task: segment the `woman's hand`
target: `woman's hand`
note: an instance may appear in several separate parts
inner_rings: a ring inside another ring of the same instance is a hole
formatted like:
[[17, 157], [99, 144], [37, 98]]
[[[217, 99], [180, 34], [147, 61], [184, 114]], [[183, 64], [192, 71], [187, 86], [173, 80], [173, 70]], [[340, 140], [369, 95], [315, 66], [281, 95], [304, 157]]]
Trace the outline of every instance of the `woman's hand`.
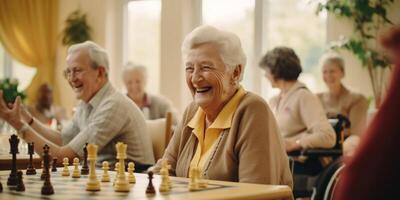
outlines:
[[299, 142], [298, 141], [300, 140], [289, 139], [285, 139], [285, 144], [286, 152], [290, 152], [302, 149], [302, 148]]
[[6, 121], [17, 130], [19, 130], [22, 126], [23, 124], [21, 120], [20, 108], [21, 104], [21, 100], [19, 96], [18, 96], [13, 104], [11, 103], [10, 103], [7, 105], [3, 98], [3, 91], [0, 90], [0, 118], [1, 118]]

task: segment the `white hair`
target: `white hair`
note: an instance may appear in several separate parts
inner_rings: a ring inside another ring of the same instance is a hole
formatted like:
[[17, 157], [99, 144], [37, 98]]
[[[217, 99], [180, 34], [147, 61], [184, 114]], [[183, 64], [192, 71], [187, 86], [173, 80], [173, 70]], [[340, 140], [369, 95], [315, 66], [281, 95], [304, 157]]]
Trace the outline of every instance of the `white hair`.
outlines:
[[104, 49], [97, 44], [92, 41], [86, 41], [82, 43], [78, 43], [70, 46], [67, 51], [68, 55], [82, 49], [87, 49], [89, 54], [90, 59], [92, 63], [92, 68], [96, 69], [97, 67], [101, 66], [105, 68], [106, 74], [107, 76], [109, 72], [109, 64], [108, 55], [105, 49]]
[[242, 68], [239, 80], [240, 81], [242, 80], [245, 66], [246, 62], [246, 56], [242, 48], [241, 43], [239, 38], [236, 34], [229, 32], [220, 30], [214, 27], [206, 25], [204, 25], [196, 28], [190, 33], [186, 36], [182, 44], [181, 50], [183, 57], [186, 57], [190, 50], [197, 45], [207, 43], [211, 43], [216, 45], [219, 51], [221, 57], [226, 66], [230, 69], [233, 69], [237, 66], [241, 64]]
[[321, 57], [320, 61], [320, 65], [323, 66], [326, 64], [335, 64], [344, 74], [345, 72], [345, 62], [344, 60], [338, 53], [334, 52], [328, 52]]
[[129, 63], [126, 63], [122, 71], [122, 75], [123, 75], [128, 72], [133, 71], [138, 71], [143, 74], [143, 75], [147, 80], [147, 68], [143, 65], [131, 62], [127, 62]]

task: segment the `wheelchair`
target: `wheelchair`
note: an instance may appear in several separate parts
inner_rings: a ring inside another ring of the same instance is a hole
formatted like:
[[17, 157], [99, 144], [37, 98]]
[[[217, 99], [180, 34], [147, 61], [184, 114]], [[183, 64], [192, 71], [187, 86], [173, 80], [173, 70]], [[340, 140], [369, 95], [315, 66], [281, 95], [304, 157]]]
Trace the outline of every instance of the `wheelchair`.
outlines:
[[[342, 146], [345, 138], [344, 131], [346, 128], [350, 128], [350, 121], [344, 116], [339, 114], [336, 117], [328, 119], [334, 129], [337, 137], [336, 145], [331, 149], [307, 149], [288, 153], [290, 163], [290, 167], [293, 175], [294, 183], [293, 193], [295, 198], [311, 197], [312, 200], [326, 200], [333, 199], [333, 192], [337, 183], [340, 173], [344, 166], [342, 160], [343, 149]], [[328, 163], [324, 165], [321, 163], [321, 159]], [[305, 160], [305, 162], [298, 161], [300, 160]]]

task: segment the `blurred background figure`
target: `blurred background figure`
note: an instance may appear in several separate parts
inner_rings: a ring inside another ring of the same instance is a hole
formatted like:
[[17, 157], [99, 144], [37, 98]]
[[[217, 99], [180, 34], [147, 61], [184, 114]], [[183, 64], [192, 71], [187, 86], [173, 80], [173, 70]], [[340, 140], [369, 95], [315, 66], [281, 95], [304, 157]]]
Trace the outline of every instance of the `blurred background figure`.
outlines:
[[64, 123], [67, 119], [68, 120], [65, 109], [60, 106], [54, 105], [53, 104], [53, 92], [52, 88], [49, 84], [45, 83], [40, 86], [37, 92], [36, 100], [34, 105], [30, 106], [27, 107], [29, 112], [31, 113], [33, 117], [34, 117], [44, 124], [55, 126], [58, 128], [62, 128], [59, 126]]
[[343, 145], [344, 154], [350, 156], [359, 142], [359, 136], [365, 127], [369, 103], [365, 97], [361, 94], [351, 91], [345, 87], [342, 81], [345, 75], [345, 66], [343, 58], [338, 55], [333, 53], [328, 53], [322, 59], [322, 71], [323, 79], [329, 91], [317, 94], [329, 118], [334, 118], [339, 114], [340, 114], [346, 117], [350, 120], [351, 125], [350, 129], [345, 131], [345, 136], [348, 137], [345, 141]]
[[135, 64], [128, 62], [124, 68], [123, 73], [123, 81], [127, 90], [127, 96], [140, 108], [144, 115], [145, 119], [152, 120], [161, 118], [165, 118], [166, 112], [173, 112], [173, 123], [176, 124], [176, 115], [171, 105], [170, 101], [163, 97], [150, 94], [146, 92], [147, 76], [147, 71], [145, 66]]

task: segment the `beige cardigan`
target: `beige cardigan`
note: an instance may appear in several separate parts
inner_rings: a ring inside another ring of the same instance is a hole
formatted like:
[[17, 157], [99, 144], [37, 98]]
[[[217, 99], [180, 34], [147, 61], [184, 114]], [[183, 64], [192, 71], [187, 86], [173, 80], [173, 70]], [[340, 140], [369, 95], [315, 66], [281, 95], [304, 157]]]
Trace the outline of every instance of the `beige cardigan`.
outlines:
[[327, 118], [319, 99], [314, 94], [309, 91], [303, 83], [299, 82], [292, 86], [284, 96], [280, 95], [272, 98], [270, 101], [271, 108], [273, 111], [277, 120], [279, 127], [284, 138], [290, 138], [295, 140], [299, 140], [300, 144], [303, 148], [330, 148], [334, 146], [336, 142], [336, 135]]
[[360, 135], [364, 128], [365, 128], [368, 109], [369, 105], [367, 99], [363, 95], [356, 93], [350, 92], [347, 88], [343, 87], [339, 98], [335, 98], [331, 96], [328, 92], [322, 93], [317, 94], [322, 103], [325, 110], [328, 115], [334, 115], [341, 114], [349, 118], [351, 123], [350, 132], [351, 135]]
[[[289, 168], [288, 160], [278, 128], [275, 119], [266, 102], [260, 97], [250, 92], [248, 92], [243, 98], [233, 116], [232, 127], [223, 131], [220, 135], [215, 146], [206, 163], [202, 176], [207, 179], [240, 182], [268, 184], [276, 184], [292, 186], [292, 177]], [[164, 154], [163, 159], [167, 159], [171, 167], [171, 174], [181, 177], [188, 177], [189, 166], [195, 151], [198, 141], [192, 132], [192, 128], [188, 127], [187, 123], [191, 120], [198, 108], [193, 102], [186, 109], [182, 119], [178, 125], [173, 137]], [[153, 169], [157, 174], [161, 165], [161, 160], [159, 160]]]

